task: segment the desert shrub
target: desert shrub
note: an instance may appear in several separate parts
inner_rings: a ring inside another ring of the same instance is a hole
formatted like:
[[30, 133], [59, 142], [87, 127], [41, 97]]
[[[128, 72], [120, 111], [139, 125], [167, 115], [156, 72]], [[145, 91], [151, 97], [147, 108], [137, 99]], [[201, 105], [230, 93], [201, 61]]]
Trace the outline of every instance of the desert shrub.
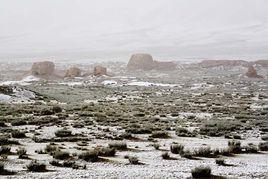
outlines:
[[165, 159], [170, 159], [170, 156], [168, 152], [165, 152], [161, 154], [162, 158]]
[[63, 166], [58, 160], [54, 160], [54, 159], [48, 163], [51, 164], [53, 166], [62, 167]]
[[50, 144], [46, 145], [46, 146], [44, 150], [46, 153], [52, 154], [59, 150], [59, 149], [56, 145]]
[[232, 156], [232, 151], [228, 148], [230, 147], [223, 149], [220, 151], [220, 155], [227, 156]]
[[45, 164], [39, 163], [37, 161], [33, 161], [28, 165], [27, 166], [28, 171], [35, 172], [43, 172], [47, 171], [46, 166]]
[[53, 115], [54, 113], [55, 112], [50, 109], [42, 109], [41, 111], [41, 115]]
[[26, 155], [27, 151], [25, 148], [18, 148], [16, 151], [18, 156], [19, 156], [20, 159], [23, 159], [28, 158], [27, 153]]
[[135, 165], [139, 164], [139, 159], [138, 158], [134, 156], [130, 156], [129, 158], [128, 156], [129, 163]]
[[75, 122], [72, 126], [75, 128], [83, 128], [84, 127], [84, 123], [82, 122]]
[[5, 167], [3, 163], [0, 163], [0, 175], [12, 175], [16, 174], [16, 173], [5, 169]]
[[5, 154], [9, 154], [11, 149], [9, 146], [1, 146], [0, 151], [0, 155]]
[[132, 116], [139, 117], [144, 117], [145, 115], [145, 113], [137, 113]]
[[154, 143], [153, 146], [156, 150], [159, 150], [160, 146], [160, 144], [156, 143]]
[[14, 130], [14, 132], [13, 130], [11, 134], [13, 138], [25, 138], [26, 137], [25, 132], [17, 130]]
[[215, 163], [218, 165], [225, 165], [225, 160], [223, 158], [219, 158], [215, 160]]
[[143, 126], [135, 124], [132, 124], [128, 126], [125, 130], [125, 132], [133, 134], [151, 134], [153, 130], [152, 127], [153, 126], [147, 125], [148, 126]]
[[176, 129], [176, 135], [182, 137], [194, 137], [197, 135], [195, 133], [191, 132], [187, 129], [185, 128], [180, 127]]
[[67, 152], [61, 151], [57, 151], [52, 154], [53, 158], [60, 160], [65, 160], [70, 158], [70, 154]]
[[173, 154], [182, 154], [184, 149], [184, 145], [180, 144], [173, 143], [172, 145], [171, 143], [170, 149]]
[[261, 151], [268, 151], [268, 142], [261, 142], [261, 144], [260, 142], [258, 146]]
[[265, 135], [261, 137], [262, 140], [267, 141], [268, 141], [268, 135]]
[[150, 137], [155, 138], [169, 138], [170, 137], [168, 132], [164, 131], [154, 131], [150, 136]]
[[26, 120], [20, 119], [15, 119], [17, 120], [13, 120], [11, 123], [12, 126], [16, 126], [27, 125], [27, 124]]
[[87, 146], [89, 144], [85, 141], [78, 141], [77, 144], [79, 146]]
[[200, 166], [201, 167], [197, 167], [192, 170], [191, 171], [192, 177], [195, 178], [203, 178], [210, 177], [211, 175], [211, 169], [210, 167], [206, 167]]
[[200, 147], [200, 148], [195, 150], [194, 153], [195, 156], [202, 157], [212, 157], [212, 151], [210, 147]]
[[218, 121], [220, 120], [211, 120], [200, 127], [200, 132], [198, 132], [202, 135], [215, 136], [222, 136], [228, 133], [239, 130], [241, 126], [242, 125], [238, 122], [237, 122], [226, 120]]
[[93, 151], [89, 151], [82, 153], [77, 156], [79, 157], [77, 158], [82, 159], [89, 162], [97, 162], [99, 160], [98, 153], [99, 152]]
[[54, 113], [58, 113], [62, 112], [62, 108], [59, 106], [54, 106], [53, 105], [52, 110]]
[[116, 152], [116, 149], [115, 148], [105, 147], [98, 147], [94, 149], [98, 154], [100, 156], [115, 156]]
[[63, 167], [73, 167], [75, 164], [75, 162], [73, 161], [64, 161], [63, 163]]
[[127, 143], [123, 141], [114, 141], [116, 142], [112, 142], [107, 145], [111, 148], [113, 148], [119, 150], [126, 150], [127, 148]]
[[6, 125], [4, 121], [0, 121], [0, 127], [6, 127]]
[[10, 140], [10, 136], [8, 135], [0, 135], [0, 145], [6, 145], [15, 144], [19, 144], [19, 142], [18, 141]]
[[261, 127], [259, 130], [263, 132], [268, 132], [268, 127]]
[[59, 129], [61, 130], [57, 130], [55, 133], [56, 136], [59, 137], [67, 137], [72, 136], [72, 131], [65, 129]]
[[56, 160], [53, 160], [49, 162], [52, 166], [63, 167], [72, 168], [77, 164], [73, 161], [68, 161], [70, 160], [65, 161], [64, 160], [61, 164], [60, 161]]
[[258, 147], [255, 145], [251, 143], [250, 143], [246, 146], [242, 148], [244, 148], [246, 153], [258, 153]]
[[189, 151], [191, 150], [185, 150], [181, 155], [181, 157], [189, 159], [193, 159], [193, 154]]
[[241, 147], [241, 142], [240, 141], [232, 140], [233, 141], [228, 141], [228, 147], [231, 153], [241, 153], [242, 148]]

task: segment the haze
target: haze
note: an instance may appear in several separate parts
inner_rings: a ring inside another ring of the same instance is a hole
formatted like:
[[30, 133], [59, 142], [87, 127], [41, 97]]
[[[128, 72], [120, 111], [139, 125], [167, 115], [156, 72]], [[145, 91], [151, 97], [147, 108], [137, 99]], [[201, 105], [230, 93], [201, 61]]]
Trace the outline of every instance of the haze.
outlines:
[[146, 52], [163, 59], [175, 59], [216, 58], [221, 59], [226, 58], [231, 59], [235, 58], [244, 59], [264, 59], [268, 57], [268, 0], [262, 0], [139, 0], [132, 1], [122, 0], [30, 0], [0, 0], [0, 59], [4, 60], [28, 58], [36, 59], [45, 58], [52, 58], [57, 60], [66, 59], [128, 59], [133, 52]]

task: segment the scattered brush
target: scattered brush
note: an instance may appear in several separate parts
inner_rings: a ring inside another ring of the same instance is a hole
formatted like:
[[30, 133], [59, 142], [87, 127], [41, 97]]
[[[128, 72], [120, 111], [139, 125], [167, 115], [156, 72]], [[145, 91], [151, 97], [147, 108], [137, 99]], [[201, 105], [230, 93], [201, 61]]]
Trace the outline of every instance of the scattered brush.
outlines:
[[179, 144], [173, 143], [172, 145], [171, 143], [170, 149], [173, 154], [183, 154], [184, 146], [185, 145]]
[[128, 157], [129, 163], [133, 165], [137, 165], [141, 164], [139, 161], [138, 157], [133, 156], [129, 156], [131, 157]]
[[47, 171], [46, 166], [45, 164], [39, 163], [37, 161], [33, 161], [28, 165], [27, 166], [28, 171], [35, 172], [46, 172]]
[[155, 131], [148, 137], [155, 138], [169, 138], [170, 136], [168, 132], [164, 131]]
[[5, 167], [3, 163], [0, 163], [0, 175], [12, 175], [16, 174], [16, 172], [10, 171], [5, 169]]
[[195, 178], [203, 178], [210, 177], [211, 175], [211, 169], [210, 167], [206, 167], [200, 166], [201, 167], [197, 167], [191, 170], [192, 177]]
[[79, 153], [78, 158], [89, 162], [95, 162], [99, 161], [99, 159], [98, 152], [91, 150], [93, 151], [88, 151], [80, 154]]
[[18, 156], [19, 156], [20, 159], [28, 159], [27, 150], [24, 148], [18, 148], [16, 151]]
[[170, 159], [170, 156], [168, 152], [165, 152], [161, 154], [162, 158], [166, 160]]
[[55, 133], [55, 136], [58, 137], [68, 137], [72, 136], [72, 131], [71, 130], [63, 129], [59, 129], [61, 130], [57, 130]]
[[127, 143], [123, 141], [114, 141], [116, 142], [112, 142], [107, 145], [111, 148], [113, 148], [117, 150], [127, 150]]

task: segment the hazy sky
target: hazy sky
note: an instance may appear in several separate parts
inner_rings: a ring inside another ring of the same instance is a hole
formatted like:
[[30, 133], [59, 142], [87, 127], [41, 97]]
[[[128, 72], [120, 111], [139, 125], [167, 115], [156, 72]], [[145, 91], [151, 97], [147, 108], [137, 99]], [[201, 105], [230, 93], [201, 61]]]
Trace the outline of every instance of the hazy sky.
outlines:
[[254, 58], [268, 58], [268, 0], [0, 0], [0, 59], [8, 59], [24, 57], [65, 59], [84, 58], [97, 58], [101, 59], [112, 58], [125, 58], [136, 52], [147, 52], [164, 59], [173, 58], [243, 58], [247, 59]]

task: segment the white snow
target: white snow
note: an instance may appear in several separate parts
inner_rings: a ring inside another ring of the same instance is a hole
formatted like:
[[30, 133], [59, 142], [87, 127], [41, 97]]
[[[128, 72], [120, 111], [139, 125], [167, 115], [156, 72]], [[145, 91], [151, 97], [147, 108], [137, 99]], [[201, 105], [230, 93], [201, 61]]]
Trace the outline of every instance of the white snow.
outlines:
[[29, 76], [28, 76], [22, 79], [21, 81], [24, 82], [33, 82], [41, 80], [40, 79], [32, 75], [31, 75]]
[[154, 86], [169, 87], [173, 87], [180, 86], [175, 84], [170, 84], [156, 83], [147, 82], [139, 81], [133, 81], [126, 84], [129, 86], [143, 86], [147, 87]]
[[113, 80], [106, 80], [104, 81], [100, 84], [107, 85], [117, 85], [117, 82]]
[[30, 103], [35, 102], [31, 99], [34, 99], [36, 97], [34, 93], [30, 91], [16, 87], [13, 88], [13, 93], [9, 95], [4, 94], [0, 94], [0, 102], [11, 103]]
[[82, 82], [62, 82], [58, 84], [62, 85], [66, 85], [71, 87], [78, 86], [82, 86], [86, 85]]

